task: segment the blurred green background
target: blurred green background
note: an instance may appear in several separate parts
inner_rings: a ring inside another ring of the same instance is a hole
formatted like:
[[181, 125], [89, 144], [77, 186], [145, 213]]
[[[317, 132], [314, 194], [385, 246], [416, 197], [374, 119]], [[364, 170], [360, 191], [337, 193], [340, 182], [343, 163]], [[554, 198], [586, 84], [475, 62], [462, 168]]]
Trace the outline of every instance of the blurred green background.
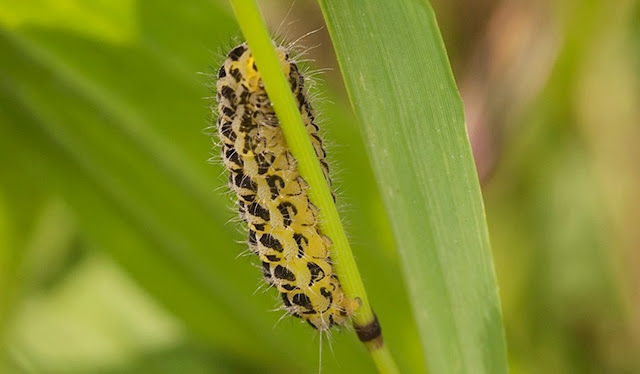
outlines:
[[[204, 130], [210, 123], [212, 77], [227, 50], [242, 39], [227, 4], [221, 0], [165, 1], [139, 0], [1, 0], [0, 5], [0, 363], [0, 373], [288, 373], [317, 372], [319, 336], [297, 320], [282, 317], [276, 292], [263, 292], [255, 259], [237, 256], [245, 249], [221, 165], [206, 163], [215, 152]], [[640, 2], [627, 0], [495, 1], [433, 1], [465, 106], [469, 131], [482, 184], [505, 320], [510, 364], [513, 373], [640, 373], [640, 146]], [[404, 372], [423, 372], [424, 364], [398, 266], [391, 233], [343, 87], [325, 28], [302, 40], [314, 69], [332, 68], [319, 76], [317, 108], [320, 112], [345, 220], [370, 297], [383, 326], [386, 340]], [[269, 25], [290, 41], [324, 24], [314, 1], [262, 1]], [[334, 332], [322, 358], [325, 372], [374, 372], [368, 354], [350, 331]]]

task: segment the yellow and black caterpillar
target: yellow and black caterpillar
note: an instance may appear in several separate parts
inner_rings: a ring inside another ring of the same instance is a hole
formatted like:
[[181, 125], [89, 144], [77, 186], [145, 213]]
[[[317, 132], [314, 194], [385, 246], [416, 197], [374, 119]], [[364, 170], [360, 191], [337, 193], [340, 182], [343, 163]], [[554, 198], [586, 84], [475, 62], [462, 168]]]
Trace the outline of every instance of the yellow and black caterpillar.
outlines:
[[[265, 281], [280, 292], [285, 310], [290, 314], [305, 320], [316, 329], [326, 330], [335, 325], [343, 325], [359, 305], [356, 301], [345, 296], [332, 265], [330, 254], [331, 241], [320, 232], [317, 208], [312, 205], [307, 194], [307, 185], [298, 173], [296, 161], [289, 151], [283, 134], [248, 46], [244, 43], [230, 51], [219, 71], [217, 85], [217, 131], [220, 139], [224, 164], [229, 172], [229, 187], [237, 194], [239, 215], [249, 226], [248, 248], [260, 258]], [[329, 169], [311, 106], [306, 97], [303, 76], [284, 48], [278, 47], [278, 54], [327, 182], [330, 187]]]

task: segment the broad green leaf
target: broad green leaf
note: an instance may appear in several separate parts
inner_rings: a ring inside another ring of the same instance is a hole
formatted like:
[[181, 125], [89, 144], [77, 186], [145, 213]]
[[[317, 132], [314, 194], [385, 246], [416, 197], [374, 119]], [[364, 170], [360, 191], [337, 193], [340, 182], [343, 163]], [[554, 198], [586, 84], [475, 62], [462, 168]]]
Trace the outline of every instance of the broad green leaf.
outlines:
[[320, 0], [353, 108], [360, 121], [370, 157], [392, 226], [428, 366], [432, 373], [502, 373], [507, 371], [506, 352], [501, 313], [480, 189], [465, 127], [462, 106], [435, 19], [428, 2], [411, 0], [388, 1], [352, 1]]

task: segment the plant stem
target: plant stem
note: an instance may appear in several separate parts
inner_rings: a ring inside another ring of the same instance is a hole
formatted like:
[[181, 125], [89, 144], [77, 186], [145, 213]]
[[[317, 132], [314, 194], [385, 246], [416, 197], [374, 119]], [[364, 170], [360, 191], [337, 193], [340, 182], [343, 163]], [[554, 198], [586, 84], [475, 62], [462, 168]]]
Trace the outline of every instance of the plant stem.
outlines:
[[[320, 225], [322, 232], [332, 240], [331, 256], [334, 261], [334, 266], [345, 294], [349, 297], [360, 300], [361, 305], [353, 317], [353, 323], [356, 328], [365, 327], [377, 322], [371, 307], [341, 220], [319, 163], [296, 104], [287, 79], [282, 69], [272, 41], [255, 0], [230, 0], [237, 20], [254, 57], [266, 90], [278, 118], [288, 146], [297, 162], [299, 173], [309, 186], [309, 200], [320, 210]], [[365, 343], [370, 351], [380, 373], [397, 373], [398, 371], [392, 357], [381, 339]]]

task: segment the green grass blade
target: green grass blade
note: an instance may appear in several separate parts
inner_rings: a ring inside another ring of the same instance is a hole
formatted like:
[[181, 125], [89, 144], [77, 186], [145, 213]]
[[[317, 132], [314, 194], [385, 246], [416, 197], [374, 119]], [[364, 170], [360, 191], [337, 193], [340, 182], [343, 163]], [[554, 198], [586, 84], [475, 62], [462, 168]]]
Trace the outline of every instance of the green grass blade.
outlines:
[[352, 105], [362, 125], [370, 157], [393, 229], [429, 369], [435, 373], [507, 373], [506, 352], [500, 307], [480, 189], [466, 132], [462, 107], [443, 44], [432, 10], [426, 1], [404, 0], [393, 1], [352, 1], [320, 0]]

